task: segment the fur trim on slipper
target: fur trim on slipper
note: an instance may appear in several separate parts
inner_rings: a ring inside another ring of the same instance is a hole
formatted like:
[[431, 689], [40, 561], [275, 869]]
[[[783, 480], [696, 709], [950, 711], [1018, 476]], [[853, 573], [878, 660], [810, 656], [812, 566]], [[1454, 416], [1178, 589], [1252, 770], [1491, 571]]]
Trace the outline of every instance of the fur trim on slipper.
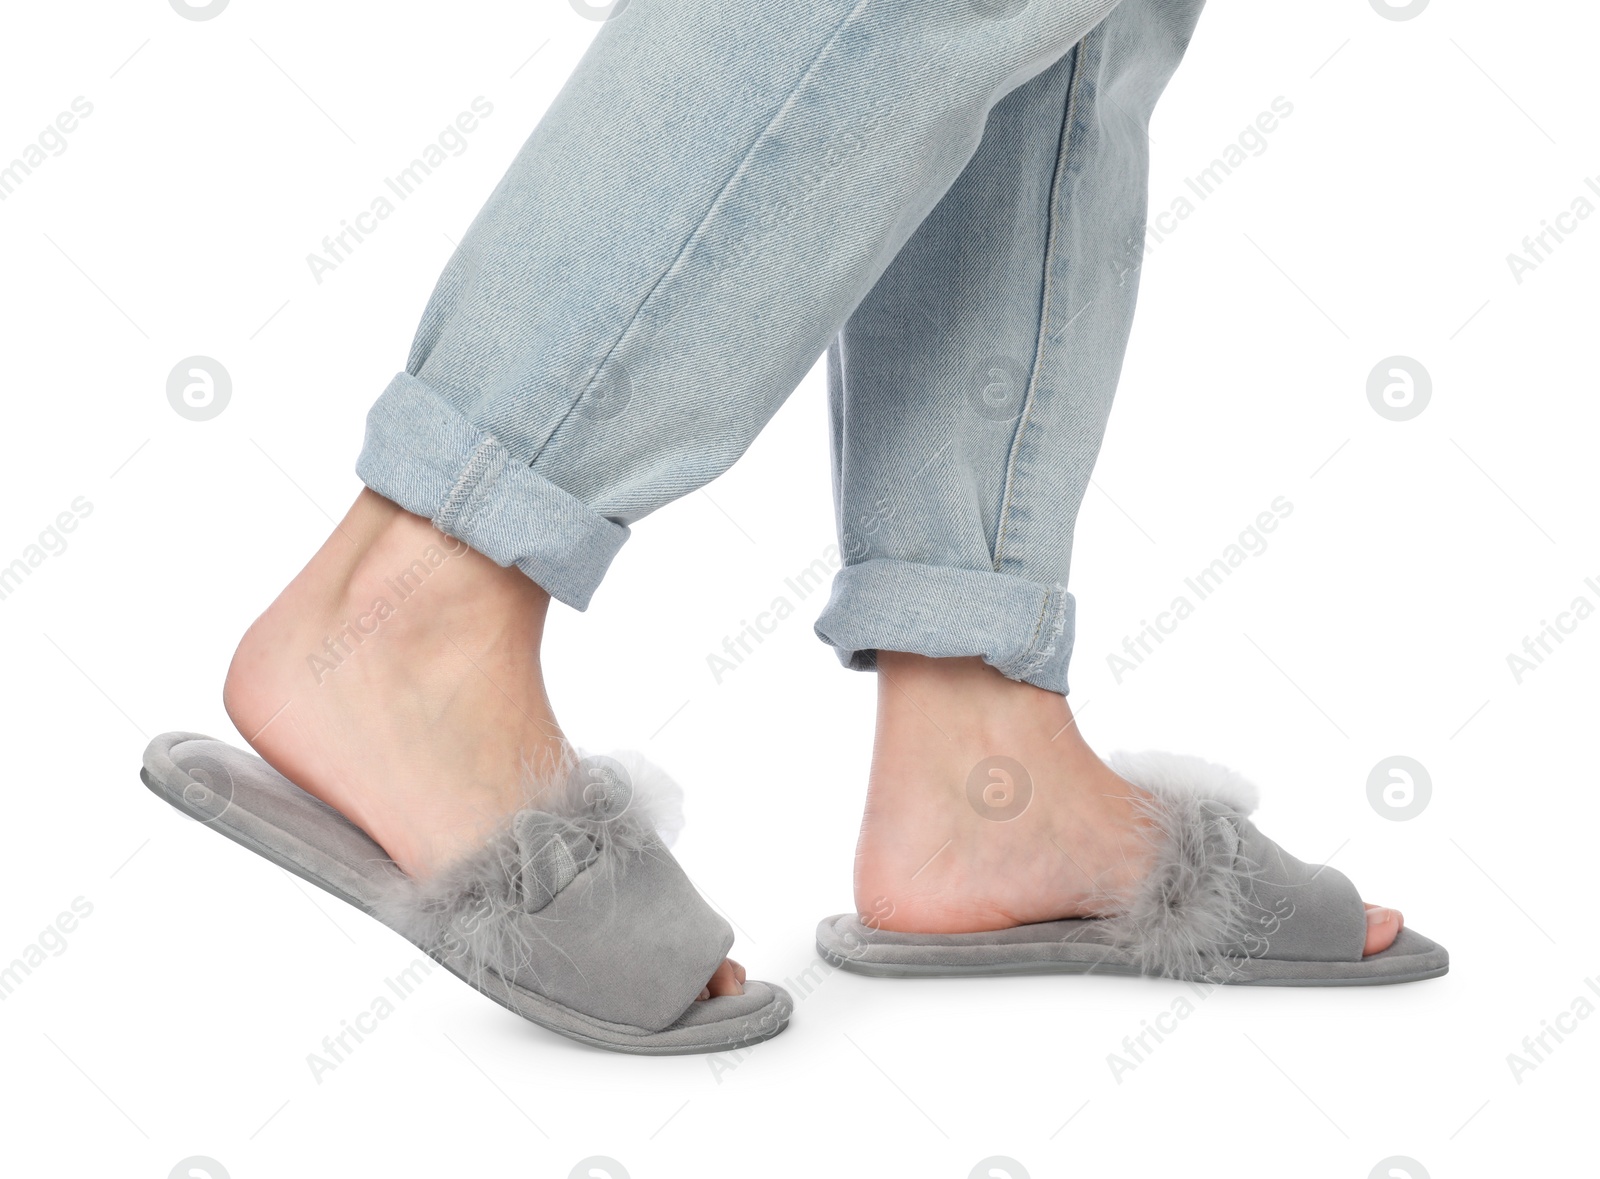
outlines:
[[683, 826], [682, 789], [665, 772], [632, 750], [594, 756], [575, 751], [553, 773], [541, 774], [524, 765], [524, 807], [498, 825], [480, 850], [425, 880], [398, 876], [379, 900], [377, 917], [476, 982], [487, 967], [509, 980], [532, 965], [535, 947], [544, 940], [538, 929], [538, 914], [582, 873], [620, 874], [632, 858], [655, 855], [674, 839]]
[[1258, 804], [1257, 789], [1236, 772], [1197, 757], [1153, 751], [1135, 754], [1119, 752], [1107, 760], [1112, 769], [1147, 793], [1138, 803], [1149, 824], [1155, 856], [1151, 871], [1134, 892], [1125, 911], [1105, 919], [1114, 945], [1137, 952], [1143, 973], [1182, 978], [1202, 978], [1238, 949], [1252, 929], [1250, 889], [1254, 868], [1240, 856], [1240, 831], [1237, 825]]

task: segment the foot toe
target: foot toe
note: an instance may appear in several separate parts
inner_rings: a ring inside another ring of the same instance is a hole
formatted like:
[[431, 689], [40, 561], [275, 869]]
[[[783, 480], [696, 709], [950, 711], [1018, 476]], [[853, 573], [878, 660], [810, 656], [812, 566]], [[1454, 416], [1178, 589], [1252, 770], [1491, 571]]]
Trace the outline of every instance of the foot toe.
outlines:
[[1366, 907], [1367, 929], [1364, 956], [1369, 956], [1387, 949], [1395, 940], [1403, 924], [1403, 916], [1400, 911], [1367, 903]]
[[739, 964], [730, 959], [724, 959], [717, 967], [698, 999], [702, 1000], [714, 997], [732, 995], [740, 995], [744, 993], [743, 983], [746, 977], [745, 969]]

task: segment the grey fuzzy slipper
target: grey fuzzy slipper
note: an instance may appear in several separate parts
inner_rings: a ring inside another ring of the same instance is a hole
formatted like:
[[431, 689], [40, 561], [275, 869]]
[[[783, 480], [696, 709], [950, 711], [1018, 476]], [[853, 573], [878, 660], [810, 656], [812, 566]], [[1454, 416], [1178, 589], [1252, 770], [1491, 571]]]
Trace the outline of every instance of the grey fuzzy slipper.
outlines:
[[199, 734], [175, 732], [156, 737], [145, 751], [141, 778], [151, 790], [177, 809], [388, 925], [483, 994], [536, 1024], [589, 1045], [626, 1053], [660, 1055], [722, 1051], [769, 1039], [785, 1028], [793, 1003], [782, 987], [751, 980], [742, 995], [695, 999], [734, 941], [731, 927], [698, 894], [660, 838], [675, 825], [677, 788], [663, 773], [635, 754], [579, 760], [490, 838], [481, 851], [423, 883], [401, 873], [380, 846], [341, 814], [299, 788], [254, 754]]
[[1336, 869], [1306, 865], [1263, 835], [1247, 817], [1256, 807], [1256, 789], [1235, 772], [1191, 756], [1150, 752], [1112, 755], [1110, 768], [1151, 796], [1146, 810], [1157, 839], [1155, 867], [1117, 916], [1059, 920], [991, 932], [946, 935], [899, 933], [873, 928], [849, 914], [827, 918], [817, 928], [817, 951], [824, 960], [847, 971], [883, 977], [926, 977], [1048, 973], [1150, 975], [1238, 985], [1345, 986], [1409, 982], [1442, 976], [1449, 970], [1447, 950], [1405, 926], [1385, 951], [1363, 958], [1367, 924], [1360, 896], [1350, 881]]

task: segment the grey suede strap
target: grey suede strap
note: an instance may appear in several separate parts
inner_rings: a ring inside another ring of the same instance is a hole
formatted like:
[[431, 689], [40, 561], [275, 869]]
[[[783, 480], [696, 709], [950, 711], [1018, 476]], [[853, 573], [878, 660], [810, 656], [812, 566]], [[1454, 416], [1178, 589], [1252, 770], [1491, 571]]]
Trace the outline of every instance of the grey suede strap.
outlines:
[[1230, 821], [1238, 836], [1238, 869], [1249, 877], [1246, 892], [1250, 932], [1238, 943], [1228, 948], [1229, 955], [1285, 961], [1352, 962], [1362, 959], [1366, 934], [1365, 910], [1355, 886], [1341, 872], [1327, 866], [1311, 866], [1294, 857], [1261, 832], [1249, 819], [1235, 813]]
[[527, 948], [526, 959], [510, 980], [594, 1018], [656, 1031], [674, 1023], [692, 1004], [735, 941], [731, 927], [697, 892], [667, 848], [653, 836], [626, 850], [598, 848], [584, 835], [554, 834], [560, 821], [534, 811], [518, 817], [516, 832], [534, 854], [525, 860], [524, 879], [530, 900], [528, 911], [516, 918]]

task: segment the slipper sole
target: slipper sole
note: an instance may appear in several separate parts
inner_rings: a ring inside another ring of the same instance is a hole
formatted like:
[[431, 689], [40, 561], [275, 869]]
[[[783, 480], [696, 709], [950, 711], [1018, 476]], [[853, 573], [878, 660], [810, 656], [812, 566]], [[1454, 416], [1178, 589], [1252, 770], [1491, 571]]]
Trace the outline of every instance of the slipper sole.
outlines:
[[[1043, 974], [1141, 976], [1135, 954], [1097, 941], [1102, 926], [1095, 919], [1068, 919], [991, 932], [943, 935], [887, 932], [866, 927], [852, 914], [840, 914], [820, 922], [815, 944], [820, 958], [837, 968], [871, 977], [900, 978], [975, 977]], [[1292, 961], [1263, 958], [1231, 959], [1217, 976], [1194, 980], [1225, 985], [1330, 987], [1398, 984], [1440, 977], [1448, 972], [1447, 950], [1405, 926], [1390, 948], [1357, 961]]]

